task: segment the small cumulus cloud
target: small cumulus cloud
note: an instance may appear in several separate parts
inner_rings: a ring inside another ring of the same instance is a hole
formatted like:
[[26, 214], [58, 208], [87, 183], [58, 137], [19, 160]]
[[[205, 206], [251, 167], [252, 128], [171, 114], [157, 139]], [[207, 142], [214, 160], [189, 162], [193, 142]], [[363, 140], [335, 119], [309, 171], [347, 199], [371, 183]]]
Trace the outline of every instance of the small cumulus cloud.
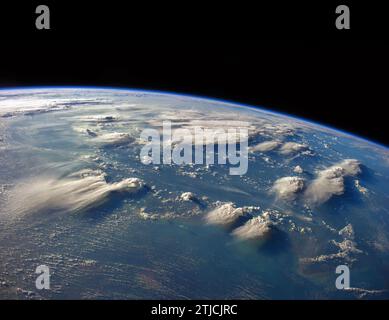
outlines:
[[368, 193], [368, 189], [365, 187], [364, 187], [361, 185], [359, 180], [358, 179], [354, 181], [354, 184], [357, 190], [364, 195], [366, 195]]
[[197, 199], [195, 195], [191, 192], [185, 192], [180, 195], [180, 200], [183, 201], [187, 202], [192, 201]]
[[299, 165], [298, 165], [294, 167], [293, 172], [298, 174], [302, 174], [304, 172], [303, 168]]
[[311, 264], [332, 261], [342, 262], [346, 261], [351, 263], [356, 260], [355, 255], [363, 253], [360, 249], [358, 249], [355, 241], [354, 240], [354, 231], [352, 225], [348, 224], [342, 229], [337, 233], [344, 239], [339, 242], [332, 240], [331, 243], [338, 248], [338, 252], [329, 254], [324, 254], [316, 257], [308, 258], [303, 258], [299, 260], [304, 264]]

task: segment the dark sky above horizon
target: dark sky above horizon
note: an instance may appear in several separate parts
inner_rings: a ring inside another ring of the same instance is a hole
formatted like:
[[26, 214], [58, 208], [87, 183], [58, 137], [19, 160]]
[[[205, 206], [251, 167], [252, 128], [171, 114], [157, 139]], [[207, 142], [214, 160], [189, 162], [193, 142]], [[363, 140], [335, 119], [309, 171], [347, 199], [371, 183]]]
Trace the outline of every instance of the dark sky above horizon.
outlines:
[[351, 30], [336, 31], [334, 24], [336, 4], [300, 6], [279, 4], [254, 6], [245, 4], [231, 6], [216, 1], [212, 6], [190, 1], [184, 5], [167, 4], [161, 5], [138, 4], [125, 7], [115, 2], [103, 6], [87, 2], [82, 5], [71, 1], [49, 4], [51, 11], [52, 29], [39, 31], [34, 28], [36, 3], [25, 5], [16, 1], [7, 10], [7, 17], [1, 20], [0, 87], [52, 85], [74, 85], [111, 86], [168, 91], [212, 97], [261, 106], [328, 125], [389, 145], [387, 122], [387, 79], [389, 72], [389, 50], [385, 15], [379, 11], [372, 18], [367, 7], [351, 5]]

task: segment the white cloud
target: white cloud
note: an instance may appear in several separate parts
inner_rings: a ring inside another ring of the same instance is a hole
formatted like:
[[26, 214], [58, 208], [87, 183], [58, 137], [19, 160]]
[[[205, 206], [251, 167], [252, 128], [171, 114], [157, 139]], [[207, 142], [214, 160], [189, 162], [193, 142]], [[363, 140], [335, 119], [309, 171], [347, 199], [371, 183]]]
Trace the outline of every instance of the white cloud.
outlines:
[[134, 142], [135, 140], [131, 135], [127, 133], [112, 132], [110, 133], [106, 133], [99, 135], [93, 139], [93, 140], [103, 144], [106, 145], [119, 145], [128, 144]]
[[237, 228], [232, 232], [232, 234], [242, 240], [259, 240], [264, 238], [270, 235], [275, 225], [268, 219], [259, 216], [251, 219], [244, 224], [244, 225]]
[[282, 144], [278, 141], [266, 141], [261, 143], [260, 143], [250, 148], [250, 151], [255, 152], [264, 152], [271, 151], [275, 149], [281, 145]]
[[23, 115], [33, 115], [50, 112], [70, 109], [74, 105], [81, 104], [96, 103], [95, 99], [91, 99], [83, 98], [78, 97], [77, 100], [70, 98], [63, 98], [41, 97], [31, 94], [27, 96], [15, 97], [4, 99], [0, 99], [0, 117], [7, 117]]
[[191, 192], [185, 192], [181, 194], [180, 199], [181, 200], [186, 202], [196, 200], [196, 199], [195, 195]]
[[368, 189], [365, 187], [364, 187], [361, 185], [359, 180], [358, 179], [354, 181], [354, 184], [357, 190], [361, 193], [365, 195], [368, 193]]
[[293, 172], [300, 174], [302, 174], [304, 172], [303, 168], [299, 165], [298, 165], [294, 167]]
[[338, 164], [330, 167], [324, 170], [318, 172], [317, 178], [311, 182], [308, 186], [304, 196], [309, 204], [318, 205], [323, 203], [329, 200], [332, 196], [337, 195], [342, 195], [345, 189], [344, 182], [344, 177], [349, 176], [355, 176], [361, 172], [360, 165], [360, 161], [353, 159], [346, 159]]
[[313, 204], [321, 204], [329, 200], [332, 196], [337, 195], [342, 195], [344, 192], [344, 170], [340, 167], [331, 167], [331, 168], [324, 170], [319, 173], [317, 178], [308, 186], [305, 193], [305, 197], [308, 203]]
[[354, 238], [354, 232], [353, 228], [351, 224], [348, 224], [342, 229], [338, 232], [339, 234], [340, 235], [347, 239], [353, 240]]
[[338, 248], [338, 253], [324, 254], [316, 257], [310, 258], [305, 258], [301, 259], [301, 262], [306, 263], [311, 263], [326, 262], [334, 260], [340, 262], [345, 260], [346, 261], [351, 262], [355, 261], [354, 255], [362, 253], [362, 251], [358, 249], [354, 240], [354, 231], [352, 226], [353, 225], [349, 224], [339, 231], [339, 235], [343, 236], [343, 240], [340, 242], [333, 240], [330, 242]]
[[360, 167], [361, 165], [359, 161], [355, 159], [346, 159], [341, 162], [337, 165], [344, 169], [345, 173], [345, 176], [354, 176], [362, 172]]
[[107, 123], [116, 122], [120, 120], [120, 116], [116, 114], [93, 114], [91, 115], [75, 116], [73, 119], [80, 123], [85, 122], [93, 124], [103, 123]]
[[360, 299], [367, 297], [375, 297], [376, 300], [378, 296], [381, 300], [384, 296], [383, 295], [388, 293], [388, 290], [365, 289], [363, 288], [352, 287], [348, 288], [345, 288], [344, 290], [355, 294], [359, 300]]
[[308, 146], [306, 144], [302, 144], [294, 142], [285, 142], [280, 148], [279, 152], [284, 155], [288, 155], [296, 153], [300, 151], [307, 150], [308, 148]]
[[254, 207], [236, 207], [232, 202], [228, 202], [220, 205], [213, 210], [208, 213], [205, 218], [208, 224], [229, 225], [236, 221], [240, 217], [259, 209], [260, 208]]
[[131, 193], [139, 191], [144, 185], [143, 181], [137, 178], [130, 178], [114, 183], [107, 183], [103, 172], [96, 170], [91, 170], [87, 169], [72, 174], [64, 178], [39, 177], [25, 182], [16, 187], [10, 200], [9, 209], [14, 215], [34, 213], [49, 211], [62, 212], [80, 212], [100, 205], [108, 200], [110, 195], [114, 192], [127, 193]]
[[303, 190], [305, 185], [305, 181], [303, 178], [299, 177], [295, 177], [291, 176], [292, 177], [284, 177], [277, 180], [275, 182], [272, 188], [272, 192], [276, 193], [277, 197], [281, 199], [290, 201], [295, 199], [297, 196], [297, 194]]

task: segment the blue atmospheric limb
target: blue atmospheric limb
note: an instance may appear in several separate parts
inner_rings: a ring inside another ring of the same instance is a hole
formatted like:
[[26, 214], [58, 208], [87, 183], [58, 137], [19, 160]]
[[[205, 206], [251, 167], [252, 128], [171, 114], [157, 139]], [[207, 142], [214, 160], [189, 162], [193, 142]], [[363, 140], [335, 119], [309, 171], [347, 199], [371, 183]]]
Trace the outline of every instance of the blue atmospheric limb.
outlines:
[[373, 141], [365, 138], [325, 124], [314, 122], [306, 118], [294, 116], [287, 113], [276, 111], [278, 112], [272, 111], [261, 106], [255, 106], [241, 103], [235, 101], [203, 96], [165, 91], [155, 90], [146, 90], [139, 88], [112, 87], [106, 86], [98, 87], [100, 86], [65, 86], [38, 86], [18, 87], [0, 88], [0, 91], [19, 90], [31, 90], [70, 89], [86, 89], [99, 90], [116, 91], [133, 92], [168, 95], [175, 96], [179, 96], [208, 101], [218, 102], [248, 108], [253, 108], [269, 114], [278, 115], [305, 122], [317, 126], [337, 132], [340, 134], [350, 136], [356, 139], [377, 145], [379, 147], [388, 149], [389, 147], [376, 141]]

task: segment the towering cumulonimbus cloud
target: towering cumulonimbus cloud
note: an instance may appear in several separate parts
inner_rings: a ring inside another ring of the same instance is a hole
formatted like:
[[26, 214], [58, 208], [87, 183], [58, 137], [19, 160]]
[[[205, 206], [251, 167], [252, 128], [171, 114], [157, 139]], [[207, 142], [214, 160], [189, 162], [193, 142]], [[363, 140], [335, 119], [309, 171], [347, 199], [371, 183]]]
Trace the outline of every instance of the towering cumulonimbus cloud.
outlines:
[[228, 202], [218, 206], [207, 214], [205, 217], [205, 219], [208, 224], [223, 225], [225, 226], [233, 224], [239, 217], [249, 214], [260, 209], [257, 207], [236, 207], [232, 202]]
[[361, 172], [360, 163], [358, 160], [352, 159], [346, 159], [335, 165], [323, 170], [318, 172], [317, 178], [312, 181], [308, 186], [306, 190], [304, 195], [305, 199], [309, 204], [314, 205], [318, 205], [323, 203], [329, 200], [332, 196], [337, 195], [341, 195], [345, 192], [344, 177], [351, 176], [356, 176]]
[[293, 176], [283, 177], [275, 181], [271, 190], [271, 192], [275, 193], [278, 199], [289, 201], [296, 200], [301, 193], [301, 199], [309, 205], [319, 205], [324, 203], [334, 196], [337, 195], [342, 195], [345, 191], [344, 178], [348, 176], [357, 176], [361, 171], [361, 165], [359, 161], [354, 159], [345, 159], [339, 163], [317, 172], [317, 177], [306, 186], [305, 178]]
[[300, 192], [304, 189], [305, 185], [305, 181], [304, 179], [300, 177], [291, 176], [289, 177], [283, 177], [275, 181], [275, 182], [271, 190], [272, 192], [276, 194], [279, 199], [290, 201], [296, 199], [297, 196], [299, 192]]
[[100, 205], [107, 201], [110, 195], [115, 192], [124, 193], [133, 193], [138, 191], [144, 187], [144, 182], [137, 178], [128, 178], [118, 182], [112, 183], [107, 183], [105, 179], [105, 174], [99, 170], [92, 170], [86, 169], [67, 176], [63, 178], [43, 177], [33, 179], [16, 186], [8, 205], [9, 212], [16, 216], [23, 214], [37, 213], [50, 211], [75, 213], [87, 210]]
[[265, 216], [258, 216], [253, 218], [248, 221], [243, 225], [235, 229], [232, 233], [236, 237], [241, 240], [260, 240], [270, 236], [275, 226], [273, 222], [269, 219], [267, 219], [265, 214]]

